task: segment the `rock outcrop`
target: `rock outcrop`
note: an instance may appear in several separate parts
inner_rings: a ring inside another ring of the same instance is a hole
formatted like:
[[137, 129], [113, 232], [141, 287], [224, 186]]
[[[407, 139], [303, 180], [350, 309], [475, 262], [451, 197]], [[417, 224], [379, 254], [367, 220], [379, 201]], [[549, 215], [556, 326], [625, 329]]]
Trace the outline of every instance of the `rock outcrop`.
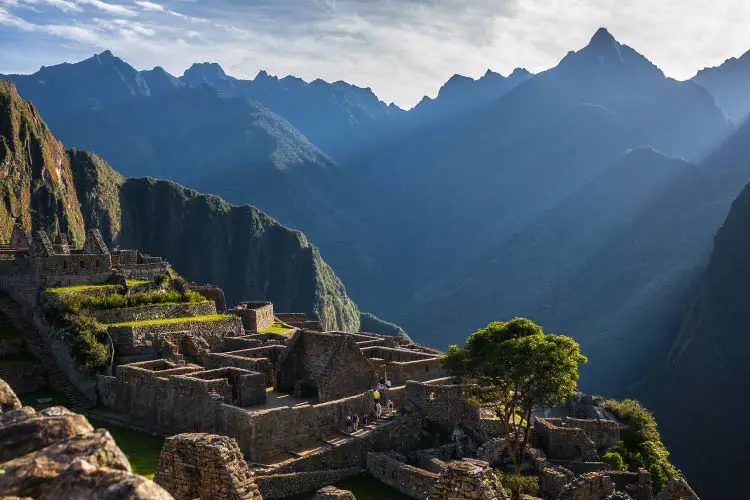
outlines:
[[347, 490], [342, 490], [337, 488], [333, 486], [327, 486], [317, 491], [316, 496], [316, 500], [357, 500], [353, 493]]
[[4, 495], [49, 500], [64, 498], [69, 500], [88, 499], [167, 500], [173, 498], [156, 484], [142, 477], [132, 474], [128, 459], [117, 445], [109, 432], [103, 429], [94, 430], [86, 418], [61, 407], [53, 407], [38, 412], [30, 407], [20, 407], [16, 396], [4, 381], [0, 380], [0, 469], [0, 491]]

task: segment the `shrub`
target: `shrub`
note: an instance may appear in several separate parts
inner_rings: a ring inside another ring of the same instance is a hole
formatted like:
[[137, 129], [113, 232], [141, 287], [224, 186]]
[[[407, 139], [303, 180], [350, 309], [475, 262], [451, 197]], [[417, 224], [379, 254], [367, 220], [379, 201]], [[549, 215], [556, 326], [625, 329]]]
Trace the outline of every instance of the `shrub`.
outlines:
[[71, 352], [80, 370], [89, 374], [94, 374], [102, 367], [110, 363], [112, 352], [108, 343], [106, 331], [92, 318], [81, 314], [65, 315], [64, 321], [66, 324], [64, 328], [65, 336], [64, 340], [70, 346]]
[[157, 285], [161, 287], [165, 286], [168, 282], [169, 282], [170, 278], [168, 274], [160, 274], [156, 276], [155, 276], [154, 280]]
[[630, 471], [636, 471], [640, 468], [646, 468], [651, 474], [654, 492], [660, 491], [669, 480], [680, 475], [678, 470], [669, 462], [669, 453], [662, 442], [658, 431], [656, 422], [652, 414], [637, 401], [633, 400], [616, 401], [610, 399], [604, 403], [605, 409], [614, 414], [623, 426], [621, 430], [622, 441], [608, 451], [612, 453], [619, 453]]
[[603, 455], [602, 461], [610, 465], [613, 470], [623, 471], [627, 471], [628, 468], [624, 460], [619, 452], [615, 451], [610, 451]]
[[498, 471], [498, 475], [503, 487], [512, 500], [520, 500], [526, 495], [536, 496], [539, 491], [539, 480], [537, 476], [525, 476], [517, 474], [504, 474]]

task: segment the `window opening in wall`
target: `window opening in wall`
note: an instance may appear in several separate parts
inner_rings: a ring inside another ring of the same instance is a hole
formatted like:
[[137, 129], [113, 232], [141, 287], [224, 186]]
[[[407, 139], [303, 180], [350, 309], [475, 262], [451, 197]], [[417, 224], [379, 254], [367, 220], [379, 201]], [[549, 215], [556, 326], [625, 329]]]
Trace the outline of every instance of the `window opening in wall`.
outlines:
[[433, 392], [431, 392], [429, 396], [430, 401], [435, 399], [435, 393]]
[[425, 368], [425, 372], [429, 372], [429, 365], [426, 365]]
[[83, 258], [80, 262], [80, 267], [83, 268], [84, 268], [84, 264], [85, 265]]
[[66, 270], [68, 269], [68, 264], [67, 260], [64, 260], [63, 263], [63, 269]]
[[98, 268], [100, 267], [100, 263], [97, 259], [97, 261], [95, 261], [95, 267]]

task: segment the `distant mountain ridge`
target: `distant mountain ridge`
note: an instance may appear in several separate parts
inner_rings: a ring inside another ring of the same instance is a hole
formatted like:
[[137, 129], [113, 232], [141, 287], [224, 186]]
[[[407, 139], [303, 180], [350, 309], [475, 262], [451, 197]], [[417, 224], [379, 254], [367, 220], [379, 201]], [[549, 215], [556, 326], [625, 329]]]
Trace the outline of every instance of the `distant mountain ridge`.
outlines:
[[[34, 107], [21, 99], [13, 84], [0, 80], [0, 208], [0, 224], [8, 233], [15, 217], [19, 217], [28, 228], [68, 232], [75, 243], [82, 244], [85, 226], [101, 228], [108, 244], [132, 247], [166, 257], [188, 279], [219, 284], [224, 288], [230, 301], [264, 298], [273, 301], [279, 310], [300, 311], [319, 317], [327, 327], [357, 331], [359, 327], [359, 310], [348, 296], [342, 283], [302, 234], [288, 229], [253, 207], [232, 206], [217, 197], [202, 195], [171, 182], [148, 179], [124, 179], [99, 157], [84, 151], [65, 149], [52, 135]], [[11, 207], [14, 213], [8, 213], [4, 207]]]
[[[134, 74], [111, 57], [100, 57], [85, 67], [106, 68], [111, 83], [126, 74], [122, 100], [92, 109], [83, 98], [66, 116], [50, 116], [53, 130], [62, 129], [67, 143], [100, 152], [128, 176], [151, 173], [222, 195], [233, 203], [253, 203], [288, 225], [302, 229], [319, 246], [363, 308], [403, 322], [415, 340], [444, 345], [465, 334], [484, 316], [527, 311], [547, 293], [567, 297], [542, 309], [554, 328], [582, 338], [593, 338], [599, 329], [622, 338], [631, 327], [608, 322], [606, 329], [570, 313], [567, 298], [588, 284], [576, 278], [585, 268], [573, 267], [556, 282], [544, 283], [544, 261], [565, 263], [565, 249], [574, 244], [581, 262], [610, 263], [606, 254], [618, 250], [587, 243], [585, 234], [576, 235], [567, 245], [534, 229], [556, 210], [564, 221], [578, 213], [587, 217], [583, 193], [632, 150], [648, 146], [665, 154], [629, 156], [659, 166], [655, 172], [641, 172], [644, 181], [669, 189], [658, 181], [680, 157], [696, 165], [734, 129], [707, 89], [695, 83], [671, 80], [647, 59], [601, 28], [584, 48], [567, 54], [556, 67], [533, 76], [520, 69], [507, 77], [491, 72], [476, 80], [456, 76], [444, 85], [437, 97], [408, 112], [384, 105], [371, 91], [346, 84], [272, 77], [262, 71], [253, 81], [231, 78], [217, 64], [195, 63], [178, 80], [160, 69]], [[635, 190], [629, 204], [612, 205], [607, 237], [617, 241], [618, 231], [634, 235], [631, 218], [650, 198]], [[507, 259], [510, 266], [522, 255], [509, 286], [518, 291], [503, 309], [486, 302], [482, 289], [510, 278], [492, 262]], [[662, 272], [665, 283], [685, 294], [686, 279], [678, 263]], [[446, 311], [444, 297], [463, 303], [462, 315], [436, 322]], [[532, 244], [540, 239], [547, 241], [551, 255], [513, 245]], [[444, 110], [441, 119], [416, 119], [429, 105]], [[612, 386], [633, 382], [633, 373], [620, 373], [607, 379]], [[648, 275], [631, 273], [637, 280], [630, 289], [644, 291], [650, 281]], [[618, 297], [618, 290], [604, 287], [596, 299], [606, 303]], [[674, 313], [667, 307], [656, 307], [662, 326]], [[602, 368], [616, 354], [603, 341]], [[29, 92], [54, 93], [55, 87], [29, 85]], [[646, 305], [639, 299], [625, 304], [639, 311]], [[591, 366], [589, 380], [606, 380]], [[634, 265], [639, 257], [626, 255], [621, 257]], [[586, 280], [598, 281], [592, 266]], [[614, 270], [610, 279], [627, 278]], [[646, 336], [659, 335], [655, 327]]]
[[750, 114], [750, 93], [747, 89], [750, 85], [750, 50], [740, 57], [727, 59], [724, 63], [719, 66], [711, 68], [706, 68], [698, 72], [691, 80], [703, 86], [713, 93], [716, 98], [717, 103], [736, 124], [741, 125]]

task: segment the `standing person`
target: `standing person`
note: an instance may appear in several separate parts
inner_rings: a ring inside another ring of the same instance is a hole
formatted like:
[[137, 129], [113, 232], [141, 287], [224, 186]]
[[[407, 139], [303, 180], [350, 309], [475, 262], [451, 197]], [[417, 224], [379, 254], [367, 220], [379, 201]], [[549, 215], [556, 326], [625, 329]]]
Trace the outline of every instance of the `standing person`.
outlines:
[[381, 394], [380, 396], [380, 394], [379, 389], [376, 389], [373, 394], [374, 401], [377, 403], [379, 402]]
[[389, 390], [391, 389], [392, 383], [390, 379], [387, 379], [385, 384], [387, 389]]
[[355, 414], [354, 421], [354, 430], [355, 432], [358, 430], [359, 426], [360, 418], [358, 414]]
[[346, 419], [347, 433], [351, 433], [353, 428], [352, 419], [351, 415], [347, 415]]
[[378, 421], [381, 417], [382, 411], [382, 407], [380, 403], [381, 402], [377, 402], [375, 406], [376, 421], [377, 419]]
[[383, 386], [379, 381], [376, 385], [376, 391], [381, 391], [383, 388]]
[[394, 412], [394, 405], [393, 401], [389, 399], [387, 403], [387, 412], [389, 416], [392, 416]]
[[366, 412], [363, 417], [363, 428], [366, 428], [368, 424], [368, 415]]

